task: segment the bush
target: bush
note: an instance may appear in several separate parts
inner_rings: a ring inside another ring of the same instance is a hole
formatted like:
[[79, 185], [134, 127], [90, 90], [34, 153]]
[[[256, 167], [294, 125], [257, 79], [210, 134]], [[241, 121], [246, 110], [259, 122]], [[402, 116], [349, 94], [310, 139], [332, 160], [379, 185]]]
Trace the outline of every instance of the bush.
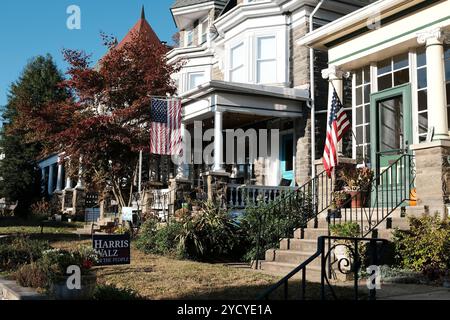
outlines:
[[94, 291], [93, 300], [97, 300], [97, 301], [101, 300], [105, 301], [118, 300], [138, 300], [142, 299], [139, 294], [135, 291], [131, 289], [125, 288], [118, 288], [112, 285], [98, 285]]
[[433, 216], [425, 215], [419, 218], [409, 218], [411, 227], [409, 231], [398, 231], [394, 232], [394, 242], [396, 253], [396, 257], [401, 267], [421, 272], [426, 275], [431, 279], [435, 279], [444, 274], [446, 270], [450, 268], [450, 223], [441, 220], [437, 215]]
[[237, 237], [239, 231], [239, 227], [228, 212], [210, 202], [206, 202], [201, 213], [195, 216], [184, 218], [181, 225], [180, 232], [177, 238], [179, 242], [178, 247], [180, 253], [186, 258], [197, 260], [208, 260], [218, 258], [227, 258], [232, 257], [239, 243]]
[[180, 233], [181, 229], [181, 224], [177, 223], [172, 223], [163, 227], [158, 230], [158, 224], [155, 219], [149, 219], [143, 224], [138, 237], [136, 241], [136, 245], [138, 249], [146, 253], [163, 255], [172, 254], [176, 254], [178, 245], [177, 237]]
[[345, 223], [332, 225], [332, 223], [329, 228], [332, 236], [341, 237], [348, 237], [353, 238], [361, 236], [360, 232], [360, 228], [359, 224], [352, 222], [347, 222]]
[[11, 240], [9, 239], [5, 241], [0, 243], [0, 270], [12, 270], [22, 265], [27, 264], [38, 261], [42, 257], [42, 253], [50, 247], [47, 241], [32, 240], [27, 237], [20, 237], [16, 237]]
[[66, 275], [67, 268], [72, 265], [79, 266], [83, 275], [90, 273], [90, 270], [97, 260], [97, 255], [92, 248], [81, 246], [75, 250], [70, 251], [66, 250], [56, 249], [46, 250], [42, 256], [41, 263], [45, 271], [47, 272], [49, 279], [53, 280], [54, 279]]
[[259, 258], [262, 259], [266, 250], [279, 247], [280, 239], [292, 237], [295, 230], [306, 226], [307, 222], [314, 217], [314, 212], [310, 194], [296, 191], [291, 193], [287, 193], [283, 195], [274, 202], [265, 203], [261, 198], [257, 204], [247, 206], [240, 222], [242, 229], [241, 242], [241, 246], [246, 248], [246, 252], [244, 255], [244, 260], [249, 261], [256, 257], [257, 244], [259, 240]]
[[41, 264], [33, 262], [34, 263], [24, 265], [15, 272], [13, 276], [14, 278], [20, 286], [34, 288], [40, 288], [44, 289], [48, 287], [49, 281], [47, 274]]

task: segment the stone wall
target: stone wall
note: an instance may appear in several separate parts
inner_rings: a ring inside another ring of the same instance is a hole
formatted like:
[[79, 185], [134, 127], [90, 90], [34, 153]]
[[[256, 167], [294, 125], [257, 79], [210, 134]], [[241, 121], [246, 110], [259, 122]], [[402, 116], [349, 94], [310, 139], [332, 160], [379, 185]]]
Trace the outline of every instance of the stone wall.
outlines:
[[221, 71], [219, 67], [214, 67], [212, 70], [212, 77], [211, 75], [212, 80], [216, 80], [223, 81], [224, 79], [224, 75], [222, 71]]
[[308, 32], [308, 28], [307, 23], [303, 25], [299, 26], [292, 29], [291, 34], [290, 48], [291, 56], [290, 73], [291, 85], [294, 87], [309, 86], [309, 49], [305, 46], [299, 45], [295, 39], [299, 39]]
[[416, 169], [416, 184], [418, 203], [420, 205], [428, 206], [431, 214], [438, 212], [442, 217], [447, 217], [445, 205], [449, 203], [450, 191], [450, 166], [448, 158], [450, 155], [450, 142], [435, 142], [412, 146], [415, 151]]
[[296, 176], [296, 183], [300, 186], [307, 182], [311, 176], [311, 120], [310, 116], [306, 113], [305, 118], [300, 118], [296, 120], [294, 125], [296, 132], [297, 141], [296, 158], [295, 168]]

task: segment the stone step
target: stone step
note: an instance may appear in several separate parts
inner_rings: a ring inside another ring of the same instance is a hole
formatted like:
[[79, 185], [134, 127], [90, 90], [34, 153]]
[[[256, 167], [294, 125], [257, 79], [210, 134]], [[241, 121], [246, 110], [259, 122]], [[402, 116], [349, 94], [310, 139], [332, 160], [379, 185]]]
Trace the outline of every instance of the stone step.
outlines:
[[320, 228], [314, 229], [310, 228], [307, 228], [303, 229], [297, 229], [294, 233], [294, 238], [297, 239], [310, 239], [315, 240], [320, 236], [327, 236], [328, 234], [328, 228]]
[[[268, 250], [266, 253], [266, 261], [273, 261], [285, 263], [290, 263], [298, 265], [312, 256], [315, 252], [307, 252], [291, 250]], [[311, 265], [320, 267], [320, 259], [317, 259], [311, 263]]]
[[[297, 267], [299, 266], [299, 264], [285, 263], [269, 261], [260, 261], [260, 270], [270, 274], [275, 275], [282, 277], [286, 276], [288, 274]], [[316, 266], [308, 265], [306, 269], [307, 271], [306, 275], [307, 277], [307, 281], [313, 282], [314, 281], [320, 281], [321, 268]], [[298, 272], [292, 279], [301, 279], [302, 272]]]
[[389, 241], [393, 240], [393, 233], [394, 229], [381, 229], [377, 230], [377, 238], [389, 240]]
[[309, 252], [313, 252], [313, 253], [317, 251], [317, 239], [283, 239], [280, 243], [280, 249], [283, 250], [291, 250]]

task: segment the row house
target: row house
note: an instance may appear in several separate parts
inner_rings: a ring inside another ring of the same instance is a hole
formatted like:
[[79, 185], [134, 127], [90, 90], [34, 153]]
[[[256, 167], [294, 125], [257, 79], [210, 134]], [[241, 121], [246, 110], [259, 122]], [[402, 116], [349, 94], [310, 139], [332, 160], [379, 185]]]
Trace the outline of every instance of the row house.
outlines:
[[[186, 163], [178, 170], [177, 181], [209, 185], [213, 182], [228, 183], [228, 201], [234, 205], [242, 199], [233, 188], [243, 184], [275, 193], [281, 188], [300, 186], [309, 180], [315, 169], [312, 164], [321, 150], [311, 147], [323, 144], [323, 135], [318, 133], [326, 120], [327, 98], [327, 83], [319, 82], [321, 69], [326, 67], [327, 55], [318, 51], [315, 57], [315, 110], [320, 111], [316, 120], [311, 116], [312, 100], [310, 96], [310, 50], [304, 45], [299, 44], [297, 40], [308, 32], [310, 17], [319, 1], [255, 0], [225, 1], [177, 0], [171, 8], [174, 20], [179, 31], [179, 45], [168, 53], [169, 63], [184, 62], [182, 70], [174, 76], [183, 105], [183, 135], [202, 140], [196, 133], [214, 129], [214, 154], [212, 163], [197, 163], [195, 151], [187, 155]], [[367, 1], [326, 1], [314, 15], [313, 29], [327, 24], [366, 5]], [[245, 143], [245, 157], [227, 149], [228, 134], [237, 133], [239, 128], [248, 133], [249, 142]], [[267, 154], [261, 153], [261, 146], [256, 157], [251, 155], [252, 144], [260, 144], [262, 139], [271, 140], [273, 145], [279, 144], [279, 151], [268, 149]], [[268, 130], [268, 136], [260, 135], [256, 141], [248, 131], [253, 129], [258, 133], [262, 130]], [[311, 129], [311, 119], [319, 124], [313, 135]], [[186, 146], [194, 147], [194, 141], [185, 138]], [[279, 133], [275, 144], [270, 138]], [[203, 141], [203, 150], [210, 142]]]
[[[450, 139], [449, 135], [450, 79], [450, 48], [449, 43], [450, 21], [450, 1], [380, 0], [327, 24], [295, 40], [298, 45], [310, 47], [328, 54], [328, 67], [323, 70], [323, 75], [333, 83], [342, 99], [350, 101], [354, 136], [350, 138], [351, 149], [348, 155], [359, 164], [366, 163], [380, 175], [405, 155], [412, 157], [414, 166], [406, 180], [414, 182], [411, 188], [419, 204], [428, 206], [430, 211], [446, 213], [450, 194]], [[401, 183], [399, 174], [384, 187], [396, 190]], [[346, 83], [351, 90], [342, 90]]]

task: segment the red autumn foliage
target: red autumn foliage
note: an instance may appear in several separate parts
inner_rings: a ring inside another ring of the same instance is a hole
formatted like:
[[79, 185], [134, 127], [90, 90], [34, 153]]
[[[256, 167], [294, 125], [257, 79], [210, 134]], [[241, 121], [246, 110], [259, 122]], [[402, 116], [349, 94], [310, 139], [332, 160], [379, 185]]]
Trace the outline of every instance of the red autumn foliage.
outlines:
[[71, 160], [71, 174], [75, 175], [78, 171], [79, 159], [82, 157], [83, 177], [88, 186], [99, 191], [111, 190], [122, 207], [128, 204], [132, 189], [132, 183], [136, 173], [139, 150], [149, 151], [149, 133], [151, 100], [151, 96], [164, 96], [173, 94], [177, 91], [170, 74], [178, 72], [181, 65], [168, 65], [166, 57], [167, 47], [153, 44], [138, 34], [132, 34], [132, 40], [117, 48], [115, 39], [102, 35], [109, 52], [93, 67], [91, 63], [90, 56], [81, 51], [71, 50], [63, 50], [64, 58], [69, 64], [68, 79], [61, 83], [61, 88], [71, 92], [73, 97], [63, 102], [50, 103], [39, 110], [25, 110], [20, 116], [21, 122], [35, 133], [29, 139], [42, 142], [47, 153], [64, 151]]

